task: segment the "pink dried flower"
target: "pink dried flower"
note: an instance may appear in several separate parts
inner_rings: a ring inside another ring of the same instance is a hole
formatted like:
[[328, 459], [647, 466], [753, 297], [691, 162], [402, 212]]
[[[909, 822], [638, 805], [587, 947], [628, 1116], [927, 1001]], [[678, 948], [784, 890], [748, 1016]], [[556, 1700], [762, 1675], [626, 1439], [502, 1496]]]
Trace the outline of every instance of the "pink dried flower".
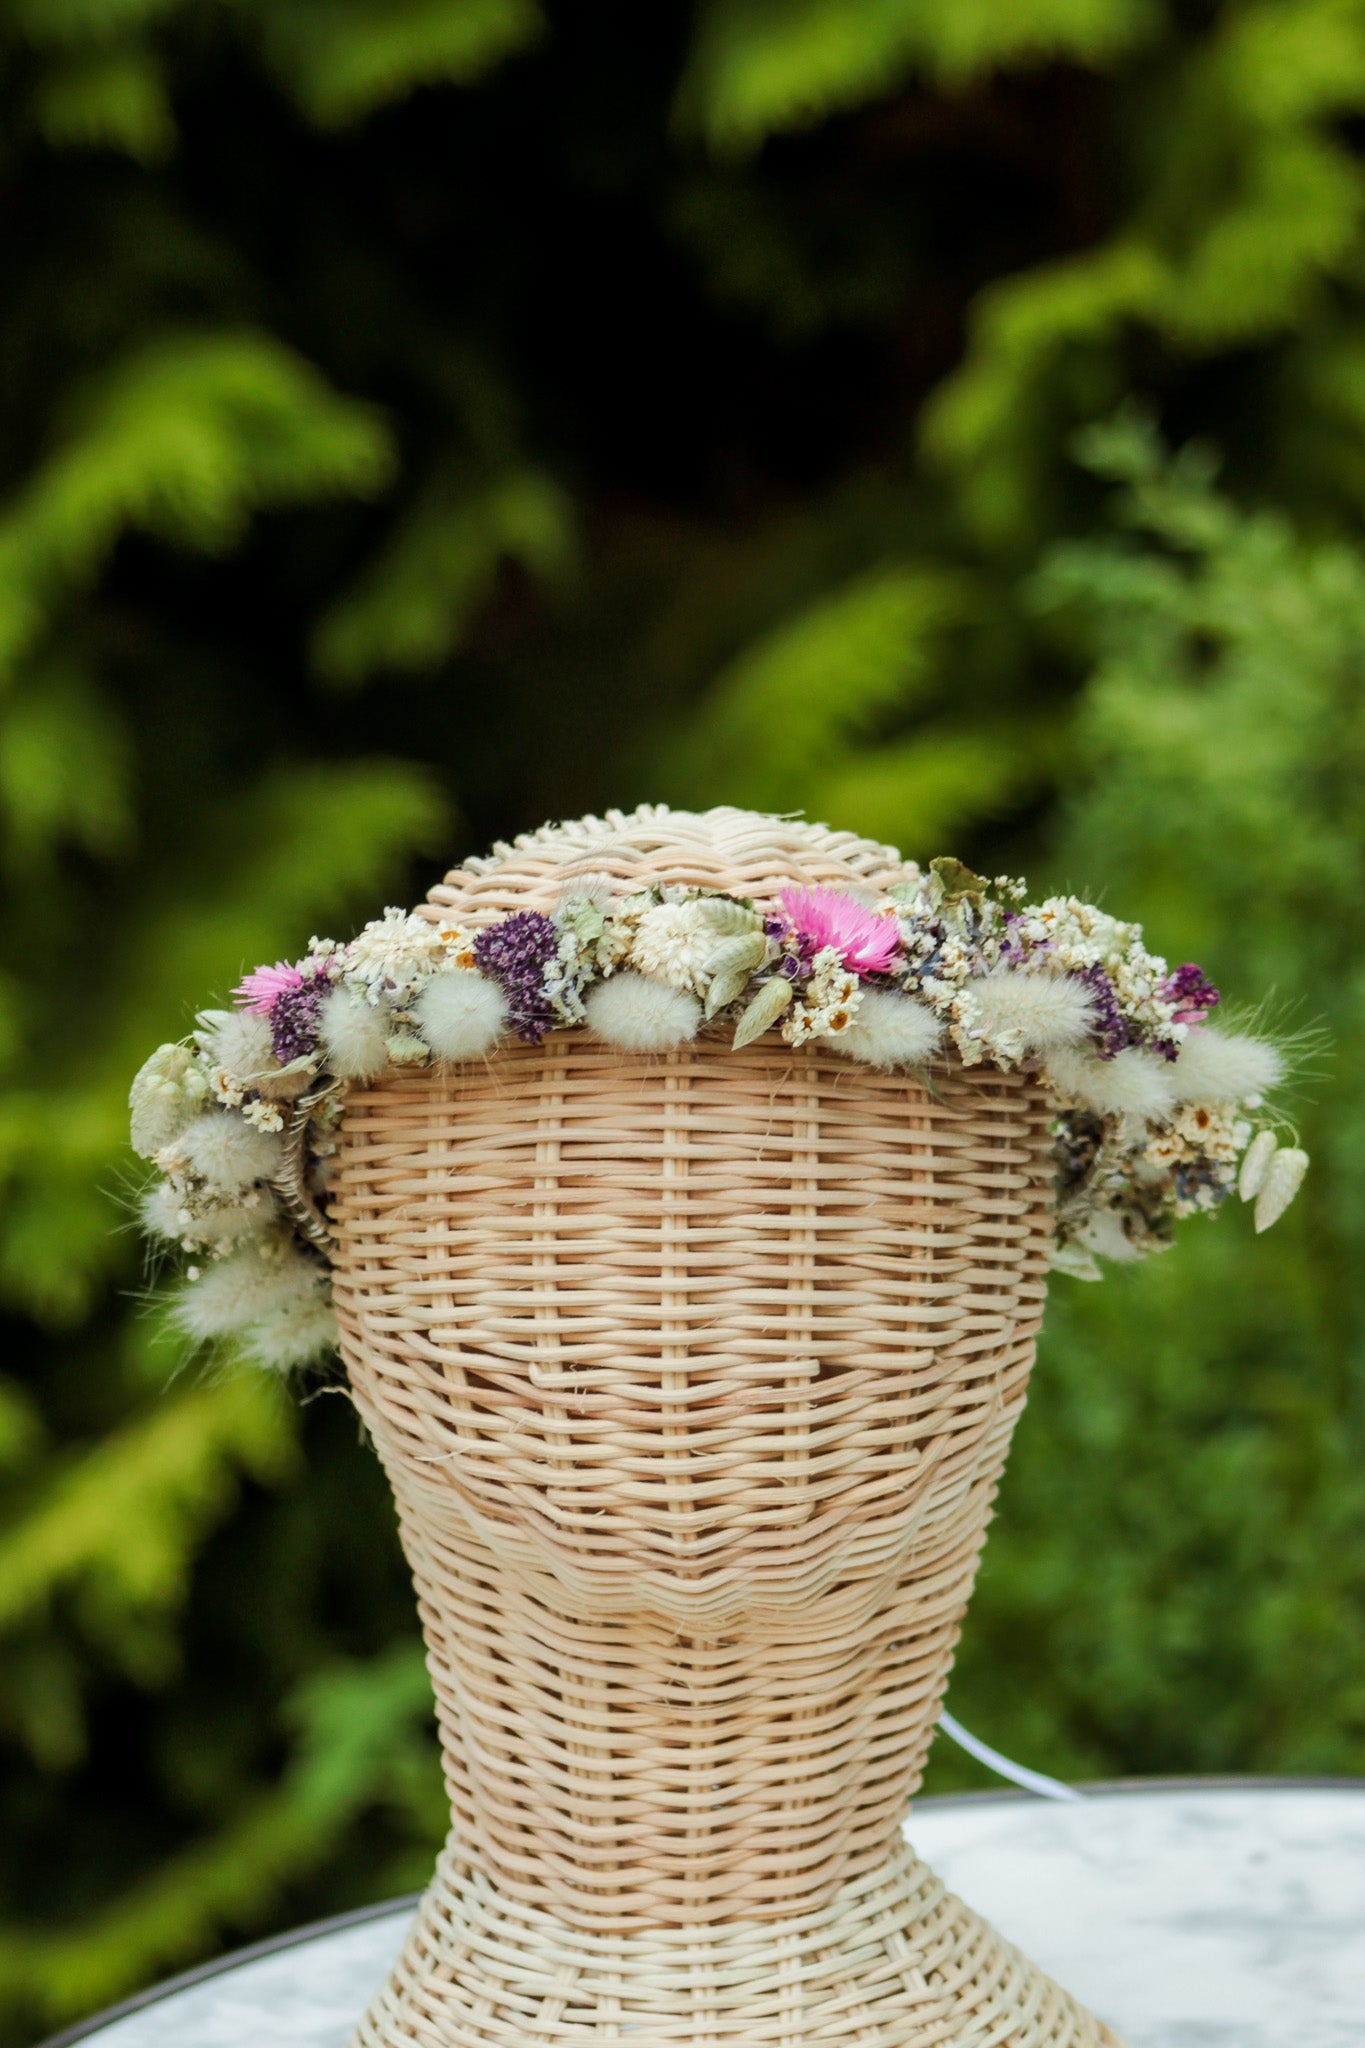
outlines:
[[814, 951], [835, 948], [844, 967], [861, 975], [885, 973], [894, 965], [899, 946], [899, 929], [894, 915], [875, 912], [834, 888], [822, 886], [811, 890], [791, 888], [782, 891], [778, 901], [789, 924]]
[[304, 977], [297, 967], [278, 961], [274, 966], [263, 966], [246, 975], [233, 992], [238, 1006], [256, 1014], [269, 1016], [281, 995], [301, 987]]

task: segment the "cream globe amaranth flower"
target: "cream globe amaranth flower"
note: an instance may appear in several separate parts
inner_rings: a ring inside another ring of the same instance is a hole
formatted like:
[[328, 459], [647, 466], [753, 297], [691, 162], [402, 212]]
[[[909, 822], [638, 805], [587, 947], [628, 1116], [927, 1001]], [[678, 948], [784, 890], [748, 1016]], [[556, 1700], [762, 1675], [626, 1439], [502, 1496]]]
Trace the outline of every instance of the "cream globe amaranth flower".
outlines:
[[717, 947], [717, 932], [707, 913], [704, 899], [687, 902], [662, 902], [645, 910], [635, 925], [630, 954], [631, 964], [642, 974], [675, 988], [704, 994], [711, 963]]

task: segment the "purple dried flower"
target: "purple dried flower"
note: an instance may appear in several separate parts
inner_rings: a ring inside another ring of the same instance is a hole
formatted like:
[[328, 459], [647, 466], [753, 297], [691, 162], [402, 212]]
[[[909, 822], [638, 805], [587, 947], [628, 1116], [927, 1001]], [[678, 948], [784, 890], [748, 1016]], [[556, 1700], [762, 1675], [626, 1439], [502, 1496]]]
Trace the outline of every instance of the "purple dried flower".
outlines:
[[1132, 1042], [1133, 1032], [1129, 1020], [1123, 1015], [1114, 985], [1104, 968], [1098, 965], [1075, 973], [1071, 976], [1090, 989], [1093, 999], [1092, 1041], [1101, 1059], [1110, 1059]]
[[1001, 962], [1016, 965], [1021, 964], [1025, 956], [1025, 948], [1023, 940], [1014, 928], [1021, 920], [1018, 912], [1006, 909], [1001, 920], [1005, 928], [1005, 934], [1000, 944], [999, 953]]
[[527, 1043], [538, 1044], [557, 1020], [545, 987], [546, 968], [558, 958], [559, 935], [553, 920], [542, 912], [516, 912], [477, 933], [472, 949], [477, 968], [500, 985], [508, 1003], [510, 1019], [518, 1035]]
[[764, 928], [767, 935], [783, 952], [777, 966], [778, 973], [793, 983], [804, 983], [810, 976], [817, 945], [813, 937], [796, 929], [784, 915], [770, 915], [765, 919]]
[[1162, 998], [1175, 1006], [1175, 1021], [1181, 1023], [1197, 1022], [1218, 1004], [1221, 994], [1196, 963], [1185, 963], [1173, 971], [1161, 985]]
[[318, 1041], [320, 1004], [329, 984], [326, 979], [302, 980], [298, 985], [284, 989], [276, 996], [270, 1014], [272, 1051], [282, 1064], [313, 1053]]

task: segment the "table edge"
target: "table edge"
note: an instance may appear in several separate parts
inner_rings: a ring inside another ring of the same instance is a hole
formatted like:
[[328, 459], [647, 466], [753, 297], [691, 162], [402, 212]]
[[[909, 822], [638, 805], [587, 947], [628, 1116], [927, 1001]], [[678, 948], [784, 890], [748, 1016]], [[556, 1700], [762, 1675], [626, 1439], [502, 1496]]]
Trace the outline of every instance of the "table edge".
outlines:
[[[423, 1893], [414, 1891], [319, 1919], [240, 1947], [147, 1987], [35, 2044], [35, 2048], [71, 2048], [120, 2020], [204, 1982], [277, 1953], [374, 1920], [414, 1910]], [[1322, 1790], [1365, 1792], [1365, 1777], [1231, 1774], [1125, 1778], [1083, 1782], [1075, 1788], [1085, 1796], [1134, 1796], [1150, 1792], [1252, 1790], [1264, 1792]], [[914, 1802], [911, 1813], [998, 1804], [1038, 1803], [1038, 1795], [1011, 1786], [931, 1796]]]

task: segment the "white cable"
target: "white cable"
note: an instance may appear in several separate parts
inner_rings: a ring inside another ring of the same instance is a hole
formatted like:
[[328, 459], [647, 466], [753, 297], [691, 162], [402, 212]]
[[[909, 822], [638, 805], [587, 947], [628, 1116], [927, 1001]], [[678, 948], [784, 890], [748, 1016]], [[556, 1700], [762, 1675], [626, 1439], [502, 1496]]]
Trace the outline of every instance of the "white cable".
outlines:
[[959, 1746], [998, 1775], [1039, 1796], [1057, 1801], [1080, 1802], [1084, 1796], [1074, 1788], [1051, 1777], [1018, 1764], [977, 1738], [945, 1710], [939, 1716], [939, 1727]]

